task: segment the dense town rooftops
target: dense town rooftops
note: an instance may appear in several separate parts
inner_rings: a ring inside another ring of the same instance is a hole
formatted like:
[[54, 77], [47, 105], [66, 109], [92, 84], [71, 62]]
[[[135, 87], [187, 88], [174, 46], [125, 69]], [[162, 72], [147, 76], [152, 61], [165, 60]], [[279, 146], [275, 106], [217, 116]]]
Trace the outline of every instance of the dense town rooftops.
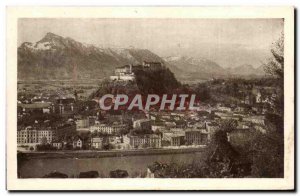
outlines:
[[215, 122], [207, 122], [207, 125], [210, 126], [219, 126], [219, 124]]
[[40, 126], [36, 126], [32, 125], [34, 126], [21, 127], [23, 128], [18, 129], [18, 131], [31, 131], [29, 130], [36, 131], [48, 131], [52, 130], [51, 127]]
[[128, 134], [128, 137], [145, 138], [149, 138], [158, 139], [160, 138], [158, 135], [154, 134], [137, 134], [139, 135], [132, 134]]
[[163, 133], [164, 135], [164, 137], [178, 137], [185, 136], [185, 132], [183, 131], [181, 132], [167, 132]]
[[18, 103], [17, 106], [20, 107], [27, 109], [38, 109], [47, 108], [51, 106], [51, 103], [45, 102], [35, 102], [37, 103], [26, 104]]
[[184, 131], [187, 133], [194, 133], [198, 132], [205, 133], [207, 132], [206, 129], [199, 129], [189, 128]]

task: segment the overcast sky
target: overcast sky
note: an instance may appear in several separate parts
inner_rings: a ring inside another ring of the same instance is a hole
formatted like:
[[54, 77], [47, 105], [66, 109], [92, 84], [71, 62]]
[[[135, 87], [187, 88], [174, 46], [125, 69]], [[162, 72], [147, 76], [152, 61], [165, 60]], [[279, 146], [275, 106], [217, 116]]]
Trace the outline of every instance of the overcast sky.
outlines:
[[148, 49], [161, 56], [187, 56], [207, 58], [216, 62], [224, 67], [232, 67], [244, 64], [251, 64], [257, 68], [270, 54], [270, 45], [278, 38], [283, 30], [283, 21], [280, 19], [20, 19], [18, 23], [18, 45], [26, 41], [31, 42], [39, 41], [48, 31], [66, 37], [70, 37], [81, 42], [98, 45], [105, 47], [132, 47]]

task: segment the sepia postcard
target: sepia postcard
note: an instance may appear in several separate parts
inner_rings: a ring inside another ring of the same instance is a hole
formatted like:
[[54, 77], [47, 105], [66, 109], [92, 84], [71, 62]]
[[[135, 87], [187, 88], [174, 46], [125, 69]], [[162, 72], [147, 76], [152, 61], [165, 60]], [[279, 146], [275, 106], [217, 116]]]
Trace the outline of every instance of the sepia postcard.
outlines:
[[294, 7], [7, 7], [7, 140], [7, 190], [294, 190], [294, 141]]

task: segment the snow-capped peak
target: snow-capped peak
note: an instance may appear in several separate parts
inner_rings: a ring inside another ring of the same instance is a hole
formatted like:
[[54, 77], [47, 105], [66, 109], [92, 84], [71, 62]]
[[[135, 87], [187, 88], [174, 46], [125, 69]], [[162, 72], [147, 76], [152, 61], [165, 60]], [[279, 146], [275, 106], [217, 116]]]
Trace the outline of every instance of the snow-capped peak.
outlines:
[[35, 49], [40, 50], [47, 50], [51, 49], [51, 47], [50, 42], [40, 42], [42, 43], [38, 43], [35, 45]]

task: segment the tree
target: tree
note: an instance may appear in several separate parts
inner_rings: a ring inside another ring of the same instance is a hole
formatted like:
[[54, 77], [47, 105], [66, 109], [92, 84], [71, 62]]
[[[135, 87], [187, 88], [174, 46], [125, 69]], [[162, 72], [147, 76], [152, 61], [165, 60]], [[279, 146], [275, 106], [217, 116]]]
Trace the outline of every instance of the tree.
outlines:
[[80, 178], [98, 178], [99, 176], [99, 175], [98, 171], [89, 171], [85, 172], [80, 172], [79, 177]]
[[209, 88], [208, 88], [207, 84], [203, 83], [202, 83], [198, 84], [198, 85], [195, 90], [196, 92], [197, 98], [199, 98], [201, 102], [205, 102], [210, 100], [211, 97]]
[[119, 169], [111, 171], [110, 172], [109, 174], [110, 178], [127, 178], [129, 176], [127, 171], [126, 170], [122, 170]]
[[50, 173], [45, 175], [45, 176], [42, 177], [44, 178], [68, 178], [68, 174], [67, 176], [66, 174], [55, 171], [54, 172], [50, 172]]
[[274, 43], [273, 44], [271, 50], [272, 56], [264, 66], [264, 68], [265, 72], [273, 77], [277, 78], [276, 83], [277, 81], [277, 90], [276, 95], [277, 95], [273, 101], [272, 108], [274, 110], [273, 112], [279, 115], [283, 116], [284, 102], [284, 51], [284, 34], [282, 33], [280, 38]]
[[271, 50], [272, 56], [266, 64], [265, 63], [264, 69], [266, 73], [278, 78], [282, 80], [283, 80], [284, 74], [284, 34], [282, 33], [280, 38], [274, 43], [273, 44]]
[[48, 138], [44, 137], [41, 139], [41, 145], [46, 145], [47, 143], [47, 139]]
[[284, 34], [282, 33], [280, 38], [273, 44], [271, 50], [272, 56], [269, 60], [265, 65], [265, 72], [275, 78], [274, 82], [276, 82], [276, 95], [277, 95], [273, 101], [271, 109], [266, 115], [266, 125], [267, 133], [264, 134], [260, 133], [256, 133], [254, 136], [253, 141], [248, 147], [250, 150], [249, 157], [253, 158], [252, 173], [253, 177], [284, 177], [284, 120], [283, 116], [284, 106], [284, 40]]
[[268, 132], [264, 134], [258, 131], [252, 132], [251, 139], [249, 143], [245, 145], [244, 149], [247, 149], [248, 152], [244, 152], [249, 159], [252, 159], [252, 166], [251, 177], [280, 178], [284, 176], [284, 161], [283, 159], [284, 151], [283, 134], [277, 132], [274, 127], [268, 127]]
[[236, 130], [236, 128], [238, 124], [236, 120], [230, 119], [228, 120], [223, 120], [220, 125], [220, 130], [221, 130], [226, 133], [233, 131], [235, 128]]
[[110, 150], [114, 148], [114, 146], [113, 145], [109, 143], [105, 143], [104, 145], [103, 143], [103, 150]]

